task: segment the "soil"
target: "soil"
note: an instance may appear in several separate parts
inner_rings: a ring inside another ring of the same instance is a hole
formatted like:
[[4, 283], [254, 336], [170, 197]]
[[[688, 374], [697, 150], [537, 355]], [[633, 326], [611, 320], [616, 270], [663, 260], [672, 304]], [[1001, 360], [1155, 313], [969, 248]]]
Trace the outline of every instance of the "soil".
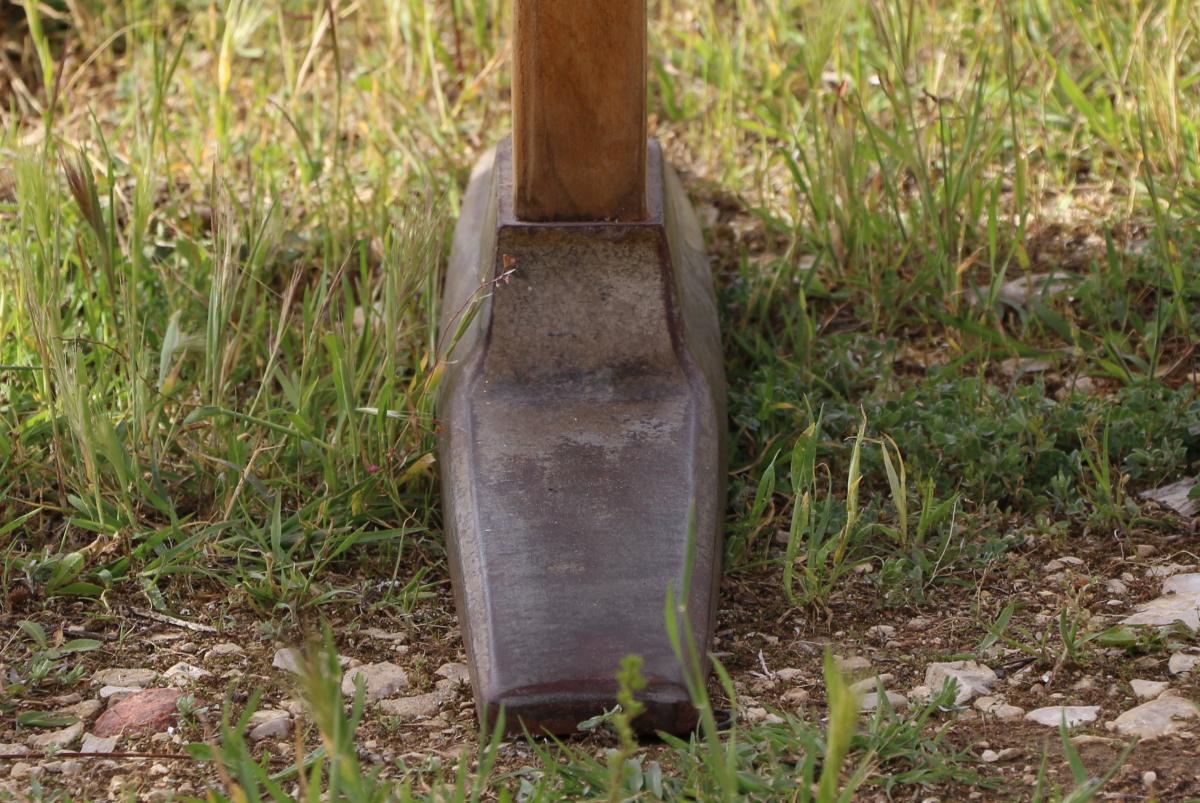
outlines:
[[[1047, 543], [1011, 551], [980, 576], [933, 588], [925, 605], [886, 608], [872, 573], [860, 572], [845, 581], [826, 611], [788, 606], [776, 568], [733, 574], [724, 581], [715, 653], [732, 674], [742, 716], [756, 707], [821, 720], [824, 707], [821, 669], [824, 651], [869, 659], [874, 672], [894, 675], [887, 688], [905, 693], [922, 683], [928, 663], [973, 655], [1002, 608], [1012, 600], [1020, 603], [1005, 633], [1024, 645], [995, 644], [982, 655], [1001, 677], [995, 693], [1025, 709], [1061, 704], [1101, 706], [1098, 721], [1074, 728], [1072, 738], [1089, 770], [1099, 776], [1117, 759], [1127, 743], [1107, 730], [1104, 723], [1136, 704], [1129, 679], [1169, 680], [1178, 695], [1200, 700], [1200, 676], [1169, 676], [1166, 650], [1138, 654], [1110, 648], [1085, 647], [1077, 663], [1060, 662], [1057, 611], [1074, 605], [1093, 630], [1159, 594], [1153, 566], [1194, 566], [1198, 558], [1181, 547], [1195, 536], [1183, 530], [1174, 535], [1140, 533], [1135, 542], [1155, 548], [1148, 558], [1137, 558], [1131, 543], [1114, 538], [1066, 544]], [[236, 716], [254, 692], [262, 692], [259, 708], [288, 708], [298, 696], [293, 675], [271, 666], [276, 649], [303, 642], [310, 631], [294, 626], [273, 634], [261, 612], [218, 589], [193, 588], [170, 598], [188, 600], [176, 617], [212, 633], [145, 617], [144, 600], [117, 596], [105, 603], [26, 600], [0, 618], [0, 627], [12, 634], [21, 618], [39, 622], [49, 633], [103, 639], [103, 648], [78, 656], [84, 675], [74, 686], [24, 698], [20, 710], [54, 710], [75, 698], [96, 695], [89, 676], [106, 667], [138, 667], [164, 671], [182, 660], [212, 673], [185, 686], [194, 699], [193, 710], [165, 732], [125, 737], [112, 755], [50, 756], [24, 762], [46, 767], [39, 779], [44, 789], [60, 788], [81, 799], [167, 799], [170, 793], [196, 794], [223, 781], [213, 765], [186, 757], [186, 743], [217, 741], [224, 705]], [[386, 775], [397, 775], [397, 759], [411, 767], [439, 757], [445, 767], [476, 751], [476, 719], [467, 684], [448, 684], [435, 672], [446, 663], [465, 661], [446, 582], [433, 597], [421, 601], [410, 617], [382, 620], [367, 598], [337, 609], [326, 608], [340, 655], [361, 662], [393, 661], [406, 669], [410, 685], [405, 696], [445, 689], [437, 716], [399, 725], [370, 705], [357, 738], [363, 759]], [[1044, 753], [1050, 778], [1067, 788], [1071, 779], [1056, 730], [1021, 720], [1001, 721], [966, 707], [931, 719], [929, 731], [944, 729], [944, 745], [974, 754], [1017, 747], [1000, 761], [975, 766], [988, 785], [946, 788], [900, 787], [892, 799], [1028, 799]], [[1123, 799], [1183, 800], [1200, 795], [1200, 726], [1189, 732], [1139, 744], [1101, 795]], [[529, 746], [515, 739], [500, 750], [499, 771], [514, 772], [532, 763]], [[295, 758], [296, 744], [288, 738], [259, 742], [255, 748], [282, 769]], [[39, 730], [18, 726], [11, 716], [0, 721], [0, 743], [22, 744]], [[1126, 572], [1134, 578], [1116, 605], [1105, 591], [1104, 581]], [[579, 737], [578, 747], [593, 753], [612, 743], [607, 734]], [[17, 641], [9, 639], [0, 669], [8, 673], [22, 657]], [[1068, 553], [1084, 562], [1046, 576], [1045, 564]], [[83, 771], [66, 778], [60, 768], [72, 757], [83, 763]], [[207, 655], [218, 644], [238, 644], [242, 654]], [[299, 718], [305, 749], [316, 747], [316, 736]], [[876, 787], [867, 786], [860, 799], [887, 799]], [[18, 760], [9, 755], [0, 764], [1, 779]], [[799, 687], [809, 692], [806, 702], [785, 694]], [[1038, 636], [1050, 632], [1045, 651], [1037, 647]], [[880, 635], [879, 624], [896, 628], [891, 637]], [[652, 755], [667, 748], [649, 742], [645, 748]], [[904, 767], [880, 765], [881, 776]]]

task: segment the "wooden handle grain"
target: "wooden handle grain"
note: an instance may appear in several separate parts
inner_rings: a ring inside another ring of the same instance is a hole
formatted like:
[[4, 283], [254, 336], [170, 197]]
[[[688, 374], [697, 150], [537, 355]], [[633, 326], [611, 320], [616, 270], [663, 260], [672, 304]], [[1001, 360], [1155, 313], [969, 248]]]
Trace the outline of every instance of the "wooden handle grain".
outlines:
[[517, 219], [531, 221], [637, 221], [646, 217], [646, 0], [515, 0], [514, 97], [514, 209]]

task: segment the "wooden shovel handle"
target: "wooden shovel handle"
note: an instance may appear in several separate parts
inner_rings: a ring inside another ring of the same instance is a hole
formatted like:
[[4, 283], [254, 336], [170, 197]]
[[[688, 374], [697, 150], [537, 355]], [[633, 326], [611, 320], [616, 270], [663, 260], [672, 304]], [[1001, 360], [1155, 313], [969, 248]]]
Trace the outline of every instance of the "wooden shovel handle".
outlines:
[[515, 26], [513, 98], [514, 108], [514, 210], [518, 219], [529, 221], [636, 221], [646, 217], [646, 0], [515, 0]]

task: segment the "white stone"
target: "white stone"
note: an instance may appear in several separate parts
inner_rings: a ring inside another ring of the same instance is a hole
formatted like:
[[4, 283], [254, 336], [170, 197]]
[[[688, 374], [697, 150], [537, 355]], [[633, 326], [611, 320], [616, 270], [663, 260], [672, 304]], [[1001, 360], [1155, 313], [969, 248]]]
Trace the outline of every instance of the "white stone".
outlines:
[[392, 662], [380, 662], [354, 667], [345, 673], [341, 686], [342, 693], [350, 698], [356, 691], [356, 678], [363, 677], [366, 685], [365, 698], [367, 702], [372, 702], [392, 696], [408, 687], [408, 679], [403, 669]]
[[1200, 573], [1189, 573], [1187, 574], [1178, 574], [1170, 577], [1165, 580], [1162, 585], [1162, 594], [1200, 594]]
[[1139, 679], [1132, 679], [1130, 684], [1136, 698], [1143, 700], [1147, 700], [1156, 698], [1169, 688], [1169, 683], [1164, 681], [1155, 681]]
[[1164, 487], [1141, 493], [1141, 498], [1158, 503], [1170, 509], [1185, 518], [1195, 516], [1200, 513], [1200, 500], [1189, 498], [1190, 492], [1197, 482], [1197, 478], [1185, 478]]
[[451, 662], [442, 665], [435, 671], [435, 675], [452, 681], [458, 683], [465, 683], [469, 684], [470, 680], [469, 669], [466, 664], [457, 662]]
[[108, 700], [110, 705], [142, 690], [136, 687], [112, 686], [103, 686], [98, 693], [98, 697], [102, 700]]
[[886, 686], [894, 680], [894, 675], [890, 673], [885, 673], [877, 676], [865, 678], [849, 685], [851, 692], [857, 694], [865, 694], [876, 690], [878, 685]]
[[99, 714], [103, 707], [101, 701], [97, 699], [87, 699], [66, 707], [59, 709], [57, 713], [75, 716], [82, 720], [86, 721], [90, 720]]
[[1171, 563], [1167, 564], [1152, 566], [1147, 569], [1146, 575], [1151, 578], [1166, 578], [1186, 571], [1193, 567], [1183, 565], [1176, 563]]
[[294, 698], [288, 698], [283, 700], [280, 704], [281, 709], [286, 711], [294, 717], [306, 716], [308, 713], [306, 704], [302, 699]]
[[119, 737], [98, 737], [90, 733], [84, 734], [82, 743], [80, 747], [80, 752], [93, 753], [110, 753], [116, 750]]
[[205, 654], [205, 658], [224, 657], [235, 655], [244, 655], [244, 649], [238, 644], [229, 642], [225, 642], [214, 645]]
[[924, 683], [934, 694], [939, 693], [947, 681], [953, 679], [957, 685], [955, 700], [956, 705], [961, 705], [980, 695], [988, 693], [998, 678], [991, 668], [973, 661], [957, 661], [955, 662], [933, 663], [927, 667]]
[[999, 752], [989, 749], [983, 751], [980, 756], [981, 760], [986, 763], [997, 763], [1000, 759]]
[[395, 717], [403, 721], [409, 721], [432, 717], [438, 713], [441, 702], [441, 696], [436, 693], [423, 694], [382, 701], [378, 704], [379, 710], [386, 715]]
[[1168, 670], [1171, 675], [1179, 675], [1188, 673], [1195, 669], [1200, 663], [1200, 655], [1178, 652], [1171, 655], [1168, 661]]
[[885, 641], [894, 637], [896, 633], [896, 627], [889, 625], [876, 625], [869, 628], [866, 634], [870, 637]]
[[1169, 626], [1179, 621], [1192, 630], [1200, 629], [1200, 593], [1174, 593], [1162, 596], [1138, 606], [1137, 612], [1120, 621], [1122, 625]]
[[750, 707], [743, 710], [744, 719], [748, 722], [754, 724], [761, 723], [765, 721], [768, 715], [767, 709], [760, 707]]
[[784, 702], [795, 705], [799, 705], [805, 703], [809, 699], [810, 695], [809, 690], [798, 687], [790, 689], [784, 693], [782, 698]]
[[185, 683], [190, 681], [194, 681], [211, 674], [210, 672], [202, 668], [186, 662], [178, 662], [164, 672], [164, 676], [171, 679], [177, 683]]
[[840, 671], [845, 674], [855, 676], [860, 675], [871, 669], [871, 662], [866, 658], [862, 656], [834, 656], [835, 663]]
[[60, 769], [61, 774], [65, 777], [73, 777], [78, 775], [82, 772], [83, 768], [82, 762], [72, 759], [62, 762]]
[[391, 632], [375, 627], [369, 627], [361, 631], [363, 635], [373, 639], [390, 642], [397, 643], [405, 641], [407, 636], [402, 632]]
[[302, 658], [300, 651], [294, 648], [282, 648], [275, 651], [272, 661], [272, 667], [294, 674], [300, 674]]
[[1099, 712], [1099, 706], [1051, 706], [1036, 709], [1026, 713], [1024, 719], [1039, 724], [1050, 727], [1058, 727], [1064, 719], [1068, 728], [1095, 721]]
[[1106, 581], [1105, 586], [1107, 592], [1116, 596], [1122, 596], [1128, 593], [1128, 587], [1122, 580], [1114, 578]]
[[1200, 708], [1190, 701], [1183, 698], [1167, 695], [1145, 703], [1123, 713], [1113, 721], [1112, 728], [1121, 735], [1135, 735], [1144, 740], [1153, 739], [1172, 734], [1181, 730], [1183, 721], [1200, 718]]
[[[860, 711], [875, 711], [880, 705], [880, 697], [878, 691], [871, 691], [862, 695], [859, 702], [859, 707]], [[892, 709], [899, 710], [908, 706], [908, 700], [904, 695], [893, 691], [885, 691], [884, 694]]]
[[255, 742], [270, 738], [279, 739], [286, 737], [291, 731], [291, 717], [288, 711], [273, 709], [263, 709], [252, 714], [248, 724], [250, 739]]
[[1007, 703], [1001, 698], [986, 696], [975, 699], [974, 705], [975, 709], [985, 714], [1004, 720], [1010, 720], [1022, 717], [1025, 713], [1024, 709]]
[[109, 668], [97, 672], [93, 674], [90, 681], [92, 685], [121, 687], [137, 689], [143, 689], [152, 683], [158, 673], [151, 669], [145, 668]]
[[33, 736], [28, 741], [29, 746], [37, 750], [56, 749], [63, 749], [75, 742], [83, 733], [84, 725], [81, 721], [59, 730]]

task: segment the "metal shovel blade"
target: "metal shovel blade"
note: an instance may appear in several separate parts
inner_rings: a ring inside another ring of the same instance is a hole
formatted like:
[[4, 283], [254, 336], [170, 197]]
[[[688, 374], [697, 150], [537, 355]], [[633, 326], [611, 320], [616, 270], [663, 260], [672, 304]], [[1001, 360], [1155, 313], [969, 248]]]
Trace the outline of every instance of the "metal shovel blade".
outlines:
[[[478, 713], [486, 728], [504, 708], [507, 730], [568, 734], [579, 722], [616, 705], [618, 663], [627, 655], [640, 655], [648, 685], [639, 695], [647, 710], [634, 724], [642, 731], [686, 732], [697, 722], [685, 680], [687, 659], [703, 674], [716, 609], [725, 490], [725, 390], [716, 306], [700, 228], [680, 183], [653, 142], [648, 154], [647, 218], [644, 222], [528, 223], [513, 217], [511, 145], [506, 141], [477, 165], [464, 200], [445, 287], [441, 347], [445, 368], [439, 393], [440, 465], [448, 552], [457, 610], [465, 641]], [[688, 632], [676, 634], [696, 650], [682, 662], [667, 631], [663, 604], [685, 587], [685, 573], [691, 578], [685, 599]]]

